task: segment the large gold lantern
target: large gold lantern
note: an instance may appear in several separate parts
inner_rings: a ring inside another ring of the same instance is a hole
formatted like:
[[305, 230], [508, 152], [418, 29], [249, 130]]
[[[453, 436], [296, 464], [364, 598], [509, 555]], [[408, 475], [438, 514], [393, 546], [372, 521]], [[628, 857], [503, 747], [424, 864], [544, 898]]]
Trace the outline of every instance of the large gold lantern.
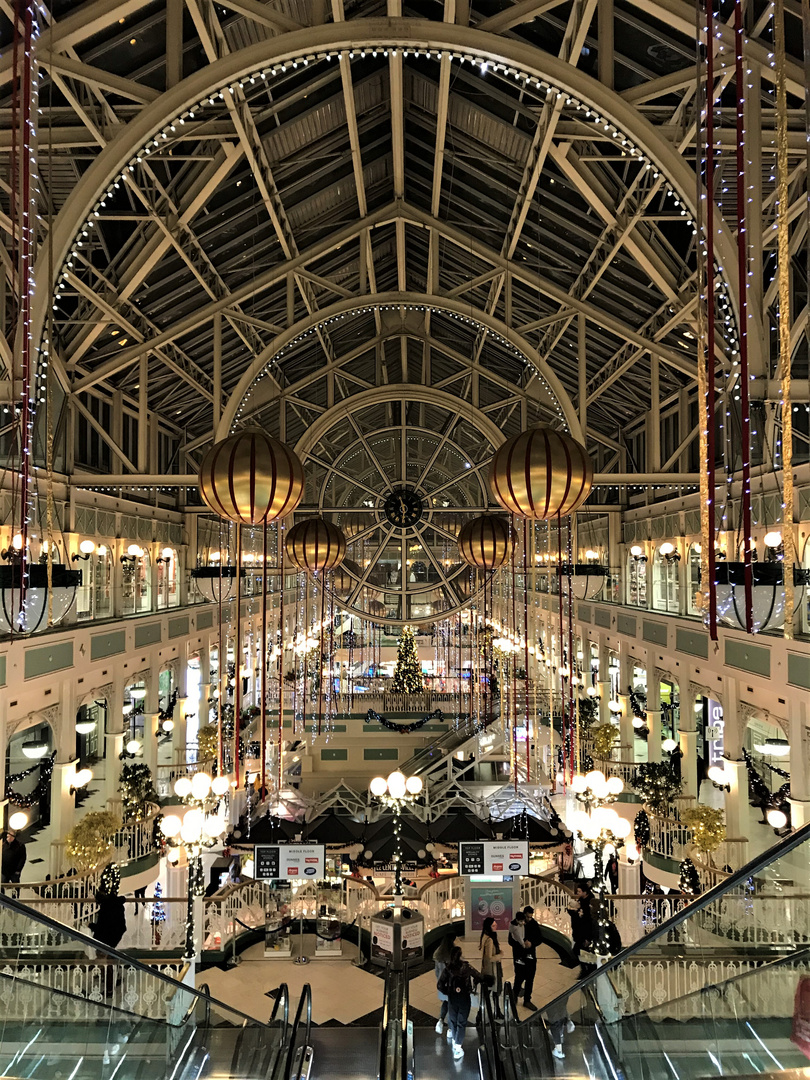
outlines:
[[484, 515], [472, 520], [463, 525], [458, 536], [458, 546], [461, 557], [468, 564], [479, 569], [491, 571], [503, 566], [513, 555], [517, 540], [515, 533], [510, 531], [508, 524], [500, 517]]
[[346, 553], [346, 538], [338, 527], [322, 518], [316, 517], [297, 522], [287, 533], [285, 547], [287, 556], [291, 563], [302, 571], [316, 572], [332, 570], [342, 562]]
[[543, 520], [570, 514], [583, 504], [590, 493], [593, 481], [593, 467], [586, 448], [567, 434], [539, 425], [506, 441], [496, 452], [490, 465], [489, 482], [494, 497], [503, 508], [523, 518]]
[[259, 429], [245, 429], [212, 446], [203, 459], [199, 475], [200, 494], [207, 505], [219, 516], [244, 525], [255, 525], [280, 519], [294, 511], [303, 497], [304, 473], [300, 460], [290, 448]]

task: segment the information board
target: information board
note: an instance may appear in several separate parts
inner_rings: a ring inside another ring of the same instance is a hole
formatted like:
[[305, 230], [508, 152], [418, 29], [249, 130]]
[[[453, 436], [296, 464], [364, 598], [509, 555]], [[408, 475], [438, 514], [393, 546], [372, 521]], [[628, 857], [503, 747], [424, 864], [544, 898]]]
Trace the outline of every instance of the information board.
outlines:
[[388, 958], [393, 957], [394, 949], [394, 928], [392, 922], [380, 919], [371, 919], [371, 935], [372, 957], [379, 957]]
[[257, 845], [254, 854], [254, 875], [257, 880], [282, 880], [305, 879], [320, 880], [325, 877], [325, 845], [315, 844], [280, 844], [278, 845]]
[[528, 841], [508, 840], [504, 841], [465, 842], [459, 843], [459, 874], [464, 875], [520, 875], [529, 873], [529, 858]]

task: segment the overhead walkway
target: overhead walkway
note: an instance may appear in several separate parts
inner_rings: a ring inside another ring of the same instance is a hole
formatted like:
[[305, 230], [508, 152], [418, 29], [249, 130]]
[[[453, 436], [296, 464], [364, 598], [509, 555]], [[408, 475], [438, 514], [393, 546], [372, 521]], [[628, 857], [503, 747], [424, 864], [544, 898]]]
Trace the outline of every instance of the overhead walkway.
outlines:
[[[554, 1076], [589, 1076], [596, 1080], [697, 1080], [704, 1077], [739, 1076], [806, 1067], [809, 1060], [792, 1039], [795, 1010], [810, 1032], [810, 991], [803, 982], [810, 977], [810, 826], [806, 826], [693, 902], [682, 912], [621, 953], [529, 1019], [520, 1022], [510, 986], [505, 989], [505, 1023], [487, 1028], [482, 1053], [482, 1080], [534, 1080]], [[756, 923], [763, 918], [782, 931], [764, 947]], [[734, 919], [734, 934], [726, 933], [728, 909], [738, 909], [745, 917]], [[567, 1016], [576, 1023], [573, 1032], [559, 1034]], [[562, 1041], [564, 1058], [554, 1057], [551, 1050]]]

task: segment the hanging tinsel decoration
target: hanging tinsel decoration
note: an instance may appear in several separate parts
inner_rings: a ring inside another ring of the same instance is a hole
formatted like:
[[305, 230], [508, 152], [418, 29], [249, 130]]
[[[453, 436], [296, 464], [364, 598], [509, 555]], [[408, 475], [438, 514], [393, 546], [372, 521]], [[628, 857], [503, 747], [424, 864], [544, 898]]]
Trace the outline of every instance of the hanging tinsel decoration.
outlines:
[[387, 729], [402, 734], [409, 734], [420, 729], [432, 721], [437, 722], [442, 722], [444, 717], [441, 709], [437, 708], [433, 713], [425, 716], [421, 719], [407, 724], [398, 724], [393, 722], [382, 716], [372, 709], [368, 710], [365, 720], [366, 723], [374, 721], [380, 724]]
[[774, 46], [776, 69], [777, 184], [776, 188], [778, 289], [779, 365], [781, 377], [782, 461], [782, 487], [783, 527], [782, 531], [785, 599], [784, 606], [784, 638], [793, 639], [794, 594], [793, 574], [796, 555], [794, 517], [793, 445], [791, 371], [790, 283], [791, 277], [791, 262], [789, 224], [791, 211], [789, 197], [788, 118], [786, 87], [786, 56], [784, 14], [784, 0], [775, 0], [774, 13]]

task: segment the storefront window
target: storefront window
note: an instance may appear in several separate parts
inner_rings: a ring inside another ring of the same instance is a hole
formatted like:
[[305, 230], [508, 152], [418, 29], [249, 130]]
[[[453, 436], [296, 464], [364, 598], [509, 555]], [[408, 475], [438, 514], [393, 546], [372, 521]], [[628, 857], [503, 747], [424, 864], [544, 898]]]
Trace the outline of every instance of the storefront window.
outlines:
[[630, 606], [647, 607], [647, 560], [630, 554], [627, 565], [627, 578], [628, 586], [627, 601]]
[[678, 613], [680, 609], [680, 585], [679, 578], [680, 564], [673, 554], [662, 550], [668, 545], [663, 545], [655, 551], [652, 562], [653, 586], [653, 610], [671, 613]]
[[696, 598], [701, 589], [701, 545], [697, 543], [689, 544], [688, 565], [688, 604], [689, 614], [700, 614], [696, 604]]
[[158, 608], [169, 608], [179, 605], [178, 578], [178, 559], [177, 552], [174, 548], [164, 547], [156, 561], [157, 579], [157, 600]]

